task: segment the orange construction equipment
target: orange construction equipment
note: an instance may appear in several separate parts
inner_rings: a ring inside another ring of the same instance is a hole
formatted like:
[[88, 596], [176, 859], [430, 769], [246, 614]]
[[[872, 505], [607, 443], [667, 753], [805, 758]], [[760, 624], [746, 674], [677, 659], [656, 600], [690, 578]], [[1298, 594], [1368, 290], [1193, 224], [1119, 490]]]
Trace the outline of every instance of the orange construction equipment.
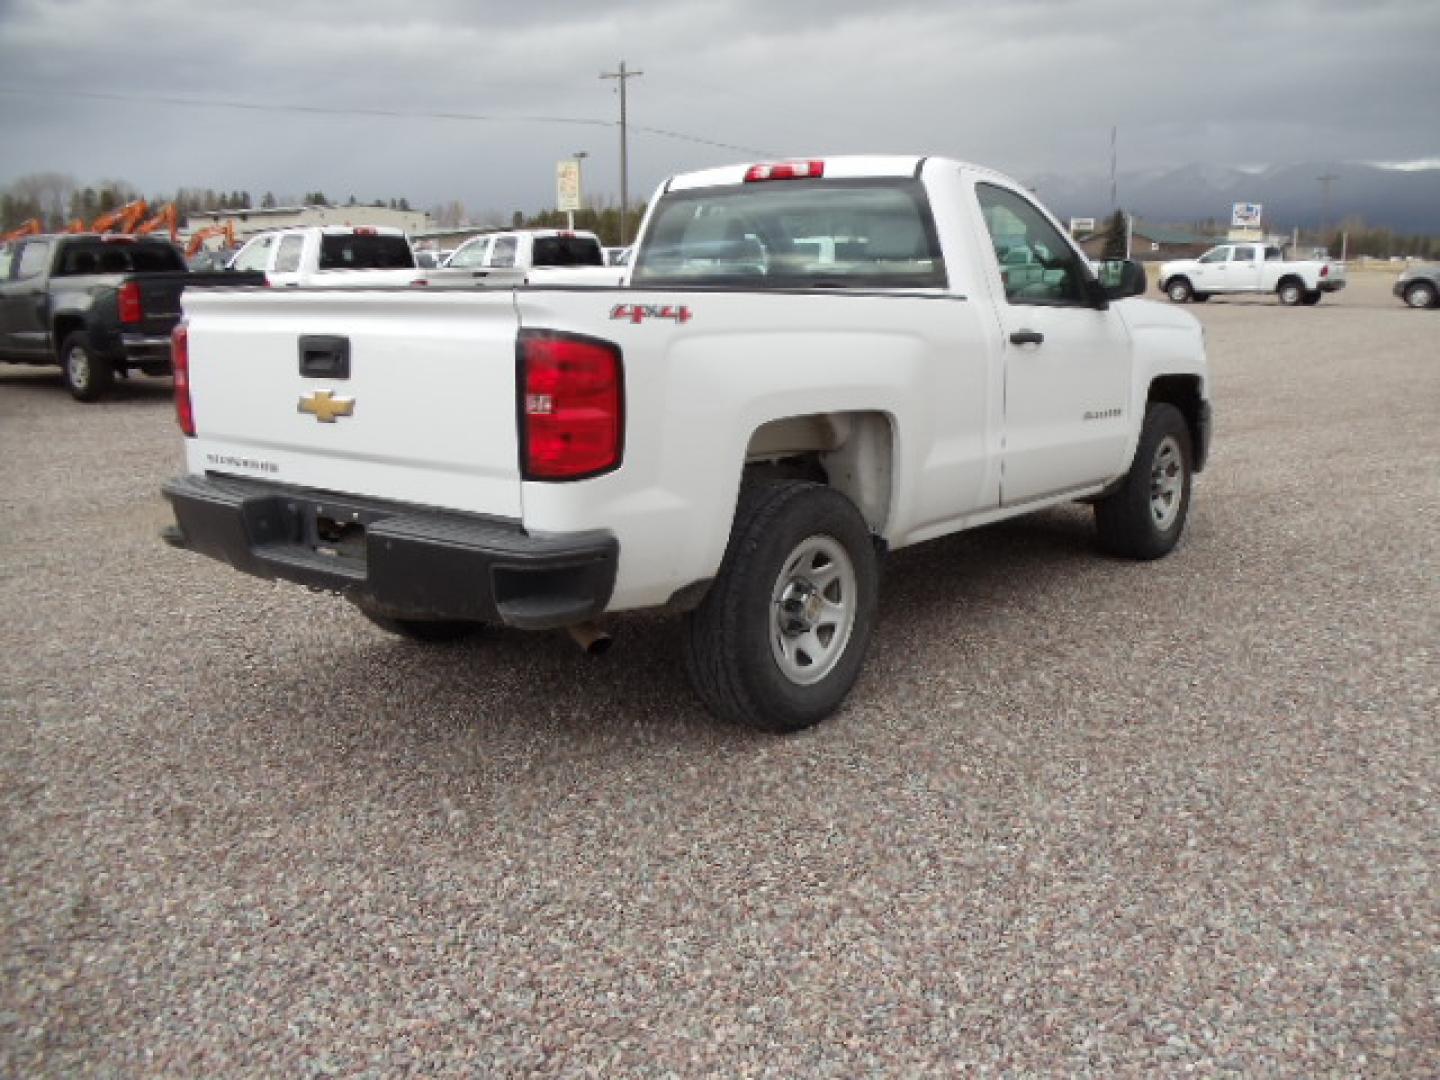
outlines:
[[64, 231], [68, 234], [76, 234], [86, 232], [87, 228], [86, 222], [81, 218], [75, 218], [70, 221]]
[[224, 236], [227, 247], [233, 248], [238, 246], [232, 221], [225, 222], [203, 228], [195, 232], [189, 239], [185, 252], [187, 258], [191, 257], [198, 253], [204, 245], [205, 241], [215, 236]]
[[150, 209], [144, 199], [137, 199], [121, 207], [101, 215], [91, 224], [91, 231], [99, 233], [115, 232], [123, 234], [133, 233], [137, 225], [145, 218]]
[[176, 240], [179, 226], [177, 206], [172, 202], [167, 204], [156, 214], [142, 223], [134, 230], [136, 235], [148, 235], [163, 228], [167, 229], [172, 242]]
[[37, 218], [31, 218], [16, 229], [0, 236], [0, 243], [7, 243], [27, 236], [39, 234], [44, 231], [43, 222]]

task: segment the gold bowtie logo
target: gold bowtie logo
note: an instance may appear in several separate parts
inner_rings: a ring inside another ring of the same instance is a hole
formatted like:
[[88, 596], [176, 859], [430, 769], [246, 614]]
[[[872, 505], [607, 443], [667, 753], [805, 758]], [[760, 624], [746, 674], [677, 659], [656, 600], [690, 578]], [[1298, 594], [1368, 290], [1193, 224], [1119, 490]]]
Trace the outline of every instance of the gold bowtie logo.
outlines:
[[336, 398], [331, 390], [321, 390], [300, 398], [298, 405], [298, 412], [314, 415], [320, 423], [335, 423], [337, 417], [354, 415], [355, 398]]

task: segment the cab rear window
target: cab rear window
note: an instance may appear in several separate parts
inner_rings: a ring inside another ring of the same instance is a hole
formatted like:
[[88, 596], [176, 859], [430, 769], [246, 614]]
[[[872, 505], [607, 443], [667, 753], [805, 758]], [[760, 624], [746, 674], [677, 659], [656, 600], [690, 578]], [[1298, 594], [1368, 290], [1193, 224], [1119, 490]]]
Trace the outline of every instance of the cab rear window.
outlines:
[[543, 267], [604, 266], [603, 250], [597, 240], [590, 237], [566, 236], [544, 236], [533, 239], [533, 265]]
[[136, 241], [123, 242], [94, 240], [66, 243], [56, 272], [63, 276], [112, 273], [141, 273], [185, 271], [186, 267], [183, 257], [177, 249], [169, 243]]
[[943, 288], [946, 284], [945, 269], [928, 203], [921, 185], [911, 180], [794, 180], [677, 192], [664, 197], [656, 207], [643, 247], [637, 252], [631, 283], [729, 285], [751, 288]]
[[322, 236], [318, 265], [319, 270], [398, 269], [414, 268], [415, 262], [407, 238], [397, 235], [357, 234], [327, 234]]

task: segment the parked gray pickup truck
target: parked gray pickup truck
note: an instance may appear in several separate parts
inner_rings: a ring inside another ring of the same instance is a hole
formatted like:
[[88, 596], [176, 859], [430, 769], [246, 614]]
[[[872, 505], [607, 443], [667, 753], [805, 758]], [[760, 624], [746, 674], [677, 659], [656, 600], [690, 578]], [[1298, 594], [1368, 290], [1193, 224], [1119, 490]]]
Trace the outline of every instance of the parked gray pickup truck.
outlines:
[[167, 240], [118, 235], [64, 234], [26, 237], [0, 257], [0, 362], [60, 365], [66, 387], [78, 401], [95, 401], [109, 390], [116, 376], [127, 376], [133, 369], [157, 376], [170, 373], [170, 333], [180, 318], [180, 295], [186, 287], [196, 285], [264, 285], [264, 275], [227, 272], [191, 273], [178, 249]]

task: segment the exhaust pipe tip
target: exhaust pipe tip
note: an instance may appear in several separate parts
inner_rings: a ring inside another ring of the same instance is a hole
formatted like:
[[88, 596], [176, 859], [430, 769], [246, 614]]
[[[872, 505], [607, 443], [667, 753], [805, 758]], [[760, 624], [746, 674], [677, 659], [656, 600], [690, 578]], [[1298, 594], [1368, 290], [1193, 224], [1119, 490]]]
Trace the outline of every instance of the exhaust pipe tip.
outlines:
[[566, 627], [566, 631], [579, 648], [589, 656], [598, 657], [608, 652], [613, 642], [611, 635], [591, 621]]

